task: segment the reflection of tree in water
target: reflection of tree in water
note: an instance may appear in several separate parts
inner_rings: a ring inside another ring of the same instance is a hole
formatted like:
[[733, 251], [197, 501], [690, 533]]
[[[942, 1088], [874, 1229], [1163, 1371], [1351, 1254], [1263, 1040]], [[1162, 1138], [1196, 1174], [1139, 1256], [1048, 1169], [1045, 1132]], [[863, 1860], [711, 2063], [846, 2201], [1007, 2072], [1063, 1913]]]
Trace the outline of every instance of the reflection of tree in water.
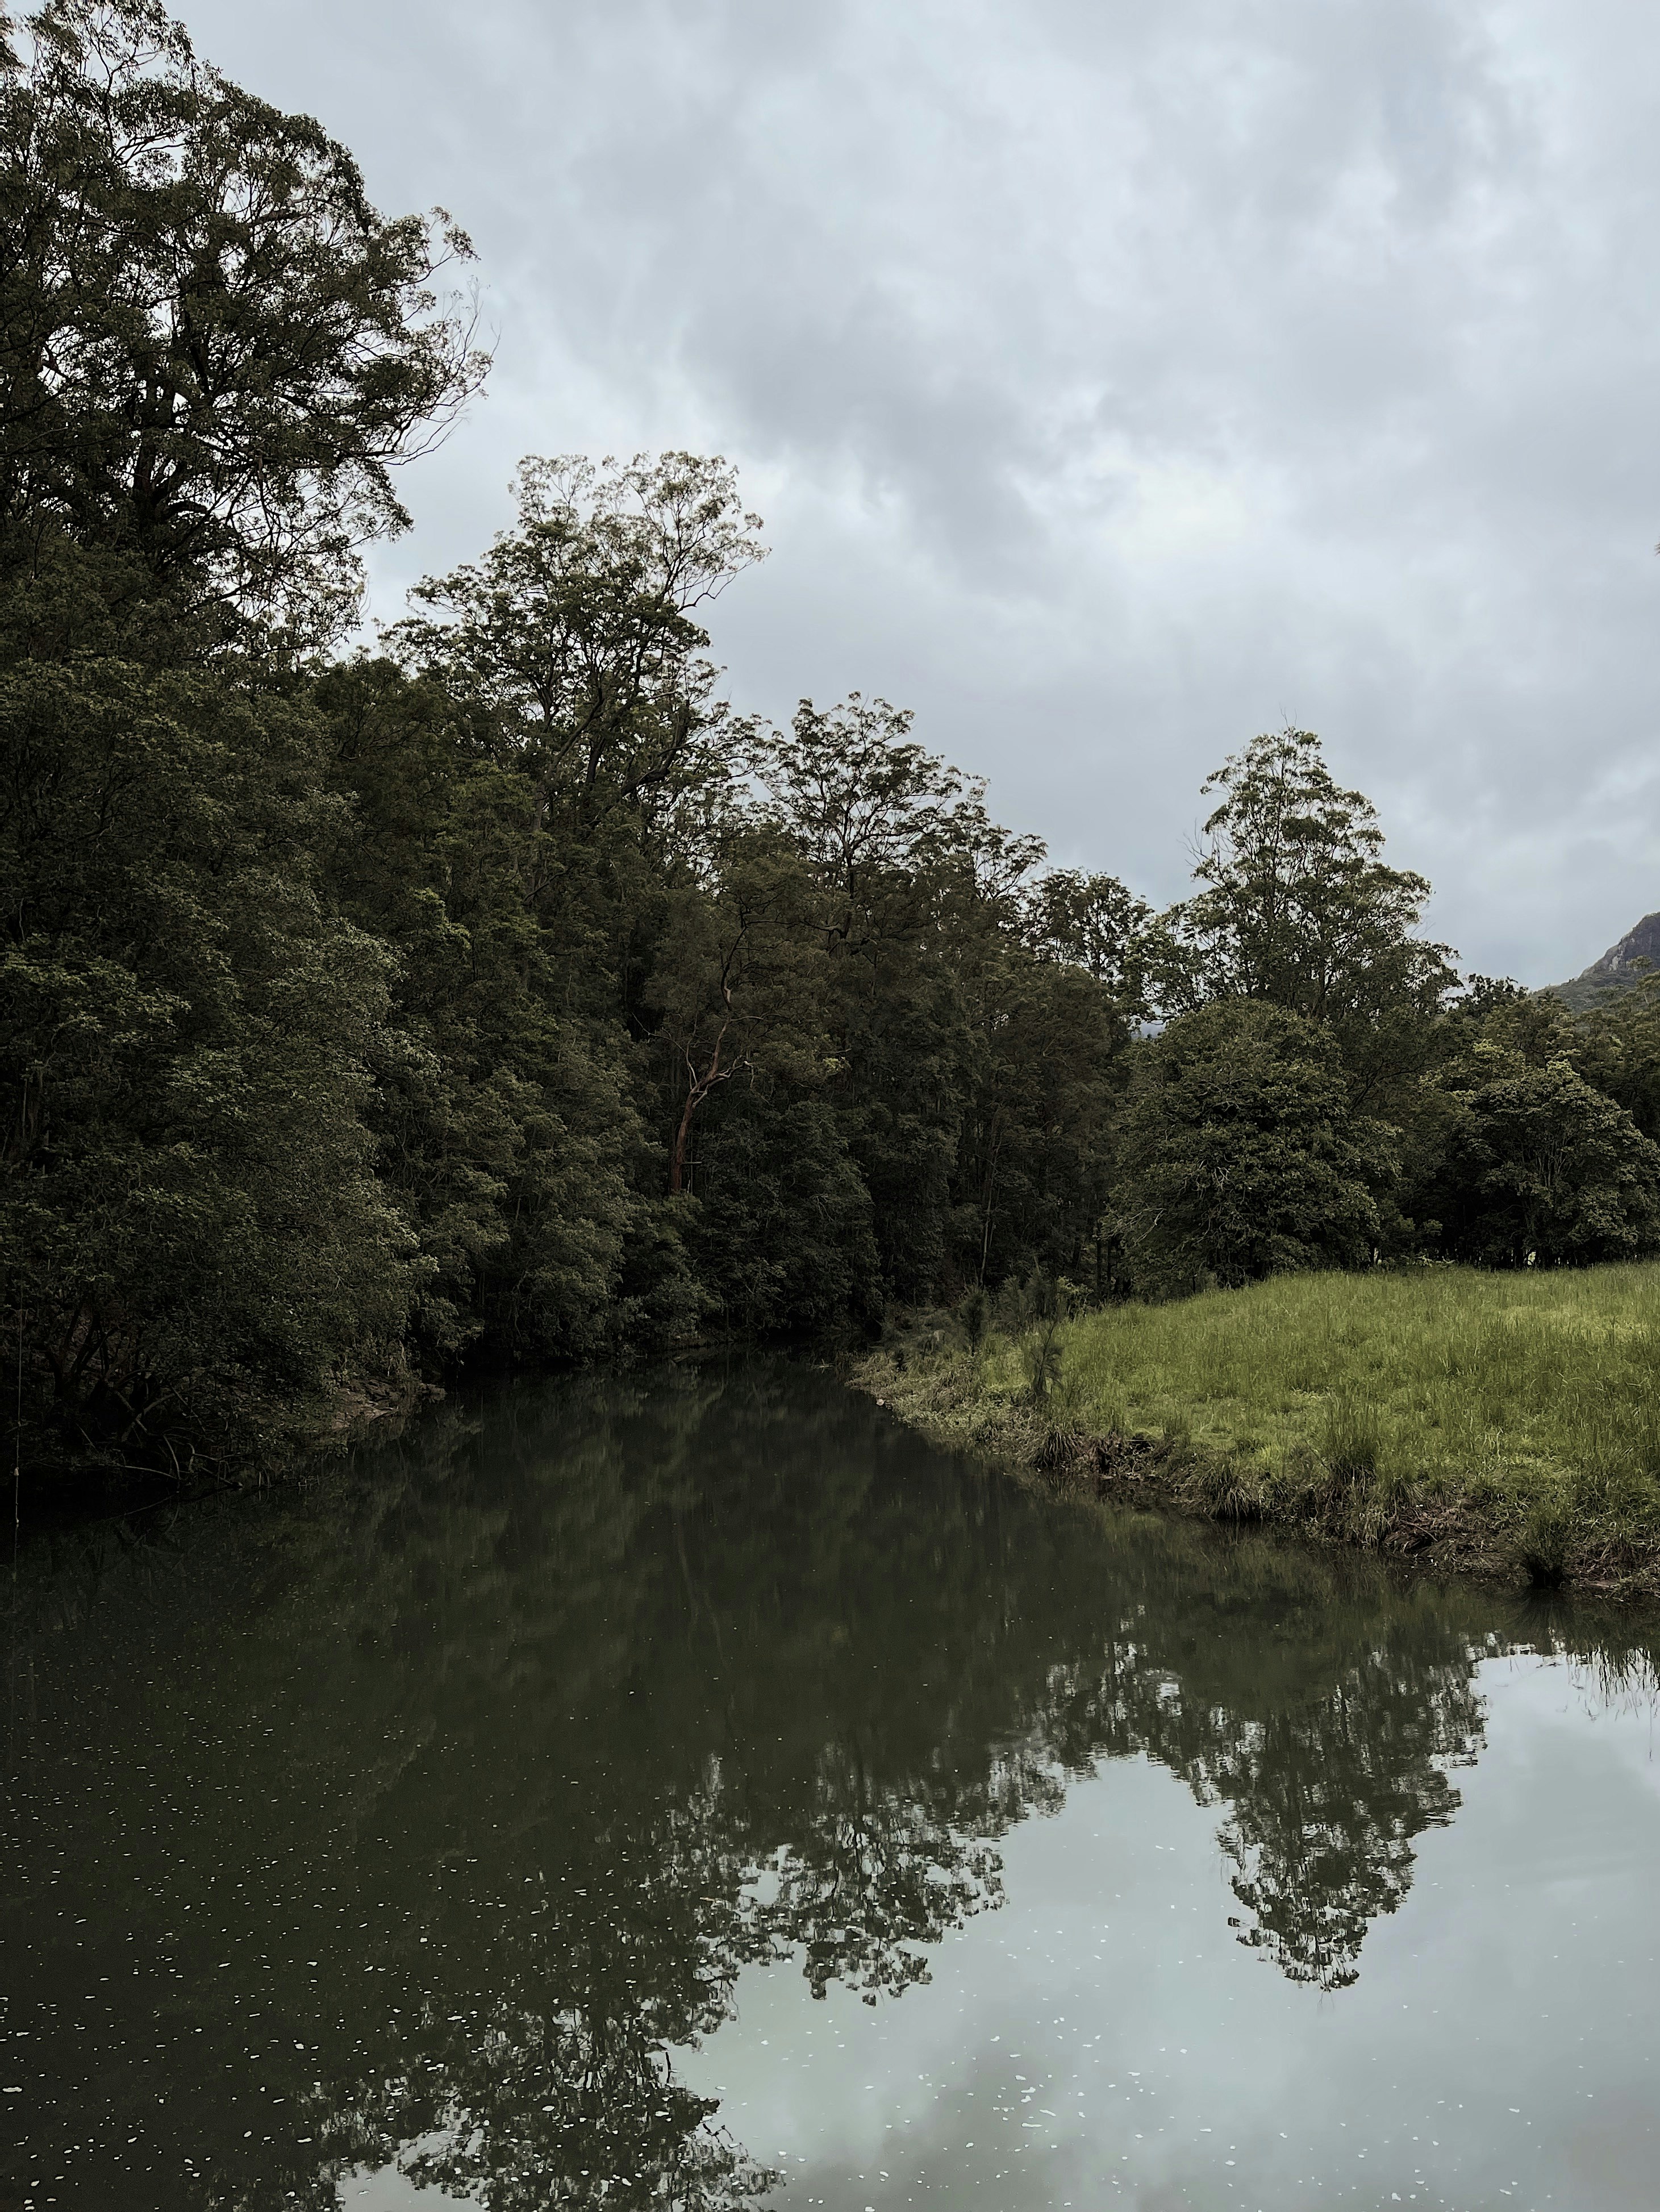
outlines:
[[[765, 2192], [775, 2178], [714, 2124], [719, 2101], [696, 2096], [675, 2080], [667, 2052], [714, 2030], [727, 2014], [732, 1978], [740, 1964], [773, 1953], [757, 1917], [731, 1902], [733, 1869], [712, 1863], [706, 1836], [683, 1833], [667, 1866], [618, 1866], [623, 1886], [608, 1899], [550, 1895], [545, 1881], [517, 1905], [509, 1942], [495, 1948], [476, 1992], [429, 1998], [405, 2036], [401, 2065], [369, 2080], [350, 2105], [322, 2103], [315, 2121], [340, 2167], [390, 2165], [410, 2142], [427, 2146], [402, 2161], [414, 2180], [502, 2212], [540, 2212], [547, 2205], [671, 2205], [708, 2212]], [[708, 1882], [721, 1882], [711, 1924], [696, 1913]], [[467, 2008], [441, 2014], [439, 2001]]]
[[[946, 1930], [1001, 1899], [996, 1839], [1104, 1759], [1144, 1753], [1219, 1807], [1250, 1941], [1292, 1977], [1332, 1989], [1353, 1979], [1366, 1926], [1406, 1893], [1415, 1836], [1456, 1806], [1444, 1771], [1480, 1742], [1468, 1597], [1397, 1589], [1365, 1567], [1052, 1504], [932, 1455], [826, 1382], [763, 1370], [759, 1381], [524, 1389], [440, 1419], [302, 1509], [280, 1500], [204, 1518], [143, 1589], [118, 1573], [78, 1629], [20, 1637], [40, 1658], [41, 1715], [21, 1744], [37, 1817], [7, 1839], [14, 1860], [65, 1869], [52, 1899], [120, 1956], [133, 1929], [162, 1941], [196, 2010], [159, 2057], [167, 2099], [110, 2090], [161, 2014], [114, 1973], [97, 2093], [64, 2100], [63, 2135], [143, 2144], [156, 2203], [329, 2207], [343, 2173], [403, 2154], [416, 2176], [499, 2212], [556, 2204], [727, 2206], [766, 2179], [673, 2074], [670, 2055], [720, 2026], [745, 1965], [795, 1956], [816, 1995], [841, 1980], [873, 2002], [919, 1981]], [[89, 2030], [51, 2011], [65, 1954], [29, 1953], [40, 2063], [82, 2085]], [[263, 2012], [215, 1978], [229, 1929], [280, 1984]], [[95, 1684], [107, 1692], [100, 1741], [148, 1746], [141, 1767], [66, 1750]], [[250, 2147], [223, 2089], [253, 2082], [294, 2131]], [[155, 1838], [142, 1870], [121, 1838]]]
[[860, 1990], [867, 2005], [927, 1978], [927, 1949], [969, 1916], [1002, 1902], [1000, 1864], [994, 1850], [962, 1835], [915, 1795], [890, 1790], [877, 1797], [862, 1778], [834, 1771], [840, 1762], [828, 1761], [824, 1812], [796, 1848], [779, 1856], [776, 1897], [767, 1916], [782, 1948], [800, 1950], [813, 1996], [822, 1998], [833, 1980]]
[[1243, 1942], [1265, 1950], [1291, 1978], [1335, 1989], [1358, 1979], [1358, 1955], [1371, 1921], [1397, 1908], [1411, 1886], [1414, 1839], [1427, 1826], [1449, 1825], [1460, 1801], [1444, 1769], [1469, 1758], [1481, 1740], [1481, 1705], [1471, 1681], [1445, 1669], [1402, 1668], [1398, 1653], [1371, 1654], [1331, 1695], [1310, 1711], [1274, 1714], [1259, 1729], [1240, 1732], [1208, 1778], [1217, 1796], [1234, 1808], [1219, 1839], [1236, 1868], [1232, 1887], [1252, 1918]]
[[[1211, 1578], [1196, 1580], [1179, 1612], [1158, 1608], [1140, 1598], [1120, 1614], [1098, 1663], [1057, 1670], [1049, 1710], [1034, 1714], [1034, 1730], [1068, 1771], [1091, 1770], [1103, 1757], [1145, 1753], [1181, 1777], [1201, 1802], [1230, 1808], [1218, 1840], [1234, 1869], [1233, 1891], [1249, 1917], [1240, 1941], [1263, 1952], [1291, 1978], [1335, 1990], [1357, 1979], [1357, 1958], [1371, 1920], [1396, 1908], [1411, 1886], [1414, 1839], [1427, 1826], [1447, 1825], [1460, 1802], [1445, 1770], [1472, 1759], [1482, 1739], [1470, 1639], [1444, 1594], [1395, 1589], [1352, 1561], [1335, 1565], [1246, 1540], [1213, 1550]], [[1166, 1543], [1200, 1542], [1192, 1531], [1165, 1530]]]

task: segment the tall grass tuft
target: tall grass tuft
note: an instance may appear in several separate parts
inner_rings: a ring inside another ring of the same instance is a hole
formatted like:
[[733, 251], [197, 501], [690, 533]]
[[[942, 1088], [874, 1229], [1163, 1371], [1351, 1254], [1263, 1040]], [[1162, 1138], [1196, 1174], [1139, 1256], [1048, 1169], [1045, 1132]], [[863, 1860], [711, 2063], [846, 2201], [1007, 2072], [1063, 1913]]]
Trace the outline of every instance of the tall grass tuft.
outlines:
[[1558, 1588], [1566, 1579], [1572, 1552], [1580, 1523], [1569, 1498], [1555, 1492], [1535, 1501], [1525, 1517], [1517, 1548], [1520, 1563], [1535, 1588]]
[[1105, 1438], [1116, 1441], [1123, 1439], [1130, 1433], [1131, 1425], [1127, 1408], [1122, 1395], [1110, 1394], [1097, 1400], [1093, 1407], [1091, 1425], [1097, 1433]]
[[1371, 1480], [1377, 1470], [1382, 1453], [1381, 1429], [1375, 1406], [1344, 1392], [1329, 1398], [1320, 1432], [1319, 1452], [1334, 1477], [1345, 1485], [1357, 1486]]
[[1035, 1404], [1048, 1398], [1060, 1372], [1061, 1358], [1058, 1324], [1052, 1320], [1037, 1323], [1022, 1335], [1017, 1346], [1029, 1397]]

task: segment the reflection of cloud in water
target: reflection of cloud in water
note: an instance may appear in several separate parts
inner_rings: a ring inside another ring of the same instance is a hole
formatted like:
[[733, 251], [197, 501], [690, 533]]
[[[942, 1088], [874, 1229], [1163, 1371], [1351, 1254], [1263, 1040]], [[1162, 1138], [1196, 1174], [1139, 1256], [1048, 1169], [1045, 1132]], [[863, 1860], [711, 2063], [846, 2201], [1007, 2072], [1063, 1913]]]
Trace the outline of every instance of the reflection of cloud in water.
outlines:
[[398, 2162], [386, 2165], [372, 2172], [350, 2173], [342, 2178], [338, 2188], [342, 2212], [486, 2212], [477, 2199], [452, 2196], [428, 2182], [418, 2183], [405, 2168], [410, 2160], [443, 2151], [445, 2138], [435, 2136], [406, 2146]]
[[[986, 2195], [1009, 2212], [1116, 2203], [1310, 2212], [1317, 2203], [1408, 2202], [1428, 2160], [1430, 2203], [1500, 2205], [1515, 2179], [1533, 2185], [1520, 2203], [1595, 2203], [1601, 2212], [1649, 2212], [1653, 2189], [1634, 2178], [1652, 2140], [1651, 2057], [1660, 2042], [1660, 1992], [1646, 1969], [1660, 1932], [1651, 1874], [1660, 1841], [1660, 1799], [1646, 1715], [1584, 1729], [1561, 1667], [1493, 1659], [1479, 1673], [1493, 1735], [1454, 1826], [1426, 1838], [1412, 1907], [1371, 1931], [1359, 1983], [1334, 1996], [1267, 1972], [1228, 1935], [1208, 1821], [1169, 1771], [1141, 1759], [1116, 1763], [1073, 1787], [1058, 1820], [1025, 1824], [1005, 1841], [1007, 1906], [940, 1948], [933, 1984], [861, 2023], [856, 2003], [812, 2005], [793, 1974], [754, 1967], [739, 1980], [733, 2022], [684, 2066], [695, 2087], [722, 2088], [724, 2117], [737, 2133], [833, 2204], [863, 2204], [858, 2175], [887, 2168], [889, 2204]], [[1057, 2121], [1048, 2137], [1028, 2127], [1030, 2093]]]

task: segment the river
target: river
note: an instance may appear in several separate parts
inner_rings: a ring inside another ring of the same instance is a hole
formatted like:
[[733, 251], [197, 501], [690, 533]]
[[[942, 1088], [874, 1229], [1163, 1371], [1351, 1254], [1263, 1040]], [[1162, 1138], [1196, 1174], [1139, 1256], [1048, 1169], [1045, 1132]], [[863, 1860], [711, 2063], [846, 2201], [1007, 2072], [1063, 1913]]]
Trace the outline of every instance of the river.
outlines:
[[769, 1360], [501, 1388], [452, 1401], [321, 1480], [27, 1540], [11, 1581], [6, 1759], [0, 2205], [141, 2212], [768, 2206], [883, 2212], [915, 2205], [1269, 2212], [1401, 2204], [1621, 2212], [1660, 2203], [1660, 1814], [1652, 1617], [1402, 1579], [1371, 1563], [1046, 1495], [927, 1446], [820, 1372]]

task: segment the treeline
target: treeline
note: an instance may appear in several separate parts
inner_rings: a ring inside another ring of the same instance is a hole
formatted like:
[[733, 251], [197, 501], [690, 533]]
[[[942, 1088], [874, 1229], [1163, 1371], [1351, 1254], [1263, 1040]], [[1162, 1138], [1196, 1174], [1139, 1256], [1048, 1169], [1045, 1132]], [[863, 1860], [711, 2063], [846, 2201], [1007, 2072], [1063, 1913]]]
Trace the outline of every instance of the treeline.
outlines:
[[3, 1312], [26, 1453], [167, 1465], [252, 1459], [458, 1364], [563, 1362], [724, 1330], [775, 1335], [877, 1326], [884, 1311], [1036, 1277], [1118, 1296], [1411, 1253], [1517, 1264], [1645, 1249], [1660, 1218], [1660, 1030], [1642, 993], [1586, 1021], [1505, 985], [1459, 984], [1448, 952], [1417, 934], [1426, 884], [1386, 865], [1371, 808], [1335, 785], [1308, 734], [1261, 738], [1222, 770], [1196, 896], [1156, 917], [1112, 877], [1053, 871], [881, 700], [803, 706], [784, 732], [734, 714], [708, 657], [709, 607], [763, 549], [727, 466], [699, 457], [525, 463], [516, 523], [477, 562], [426, 582], [374, 653], [350, 652], [364, 540], [405, 526], [392, 472], [439, 434], [485, 374], [455, 282], [471, 249], [447, 217], [383, 219], [344, 149], [206, 68], [151, 0], [56, 0], [26, 21], [0, 15], [0, 816]]
[[1375, 811], [1363, 795], [1337, 787], [1310, 732], [1289, 731], [1256, 739], [1209, 780], [1219, 803], [1206, 823], [1195, 896], [1149, 922], [1138, 941], [1146, 1011], [1164, 1019], [1127, 1055], [1125, 1091], [1111, 1118], [1109, 1218], [1124, 1255], [1122, 1288], [1154, 1295], [1245, 1282], [1285, 1269], [1443, 1259], [1487, 1267], [1574, 1264], [1637, 1256], [1660, 1243], [1660, 1003], [1648, 986], [1614, 994], [1577, 1017], [1554, 995], [1456, 971], [1452, 950], [1418, 933], [1429, 884], [1386, 863]]

